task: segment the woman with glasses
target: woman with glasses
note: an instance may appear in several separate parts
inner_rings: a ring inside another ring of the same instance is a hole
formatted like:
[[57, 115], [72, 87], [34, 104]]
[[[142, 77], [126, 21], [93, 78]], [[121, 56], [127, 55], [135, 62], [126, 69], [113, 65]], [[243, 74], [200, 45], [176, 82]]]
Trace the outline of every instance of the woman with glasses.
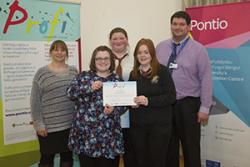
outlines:
[[90, 67], [90, 71], [84, 71], [75, 78], [71, 83], [67, 91], [68, 93], [68, 97], [75, 102], [77, 112], [75, 115], [69, 138], [69, 147], [74, 153], [78, 154], [81, 167], [114, 167], [116, 163], [115, 163], [120, 154], [124, 153], [122, 133], [120, 123], [120, 117], [125, 111], [125, 107], [114, 107], [103, 103], [103, 97], [102, 88], [104, 82], [112, 82], [119, 81], [119, 77], [113, 72], [115, 67], [114, 56], [111, 50], [105, 46], [99, 46], [94, 51], [91, 58]]

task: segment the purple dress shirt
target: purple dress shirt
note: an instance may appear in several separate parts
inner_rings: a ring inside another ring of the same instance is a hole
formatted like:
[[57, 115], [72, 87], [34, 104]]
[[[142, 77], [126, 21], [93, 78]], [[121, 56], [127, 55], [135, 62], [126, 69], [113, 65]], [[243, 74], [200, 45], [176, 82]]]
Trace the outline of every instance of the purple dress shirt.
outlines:
[[[188, 96], [196, 97], [200, 97], [201, 101], [201, 106], [199, 111], [205, 113], [209, 114], [209, 109], [212, 103], [212, 87], [211, 66], [207, 51], [203, 45], [193, 39], [189, 39], [183, 48], [183, 43], [177, 47], [177, 59], [176, 57], [177, 68], [173, 70], [172, 76], [175, 84], [177, 95], [177, 100], [181, 99]], [[172, 51], [172, 47], [173, 43], [172, 39], [168, 39], [159, 43], [156, 47], [157, 57], [160, 63], [166, 66]]]

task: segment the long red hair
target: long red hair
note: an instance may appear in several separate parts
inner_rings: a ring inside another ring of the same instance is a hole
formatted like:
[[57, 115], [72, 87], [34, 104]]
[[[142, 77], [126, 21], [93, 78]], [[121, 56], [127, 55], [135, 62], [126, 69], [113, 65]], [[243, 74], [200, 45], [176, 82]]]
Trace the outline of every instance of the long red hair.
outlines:
[[156, 57], [156, 52], [154, 44], [152, 40], [151, 39], [147, 39], [143, 38], [139, 40], [135, 48], [134, 53], [134, 66], [132, 71], [131, 72], [132, 79], [138, 79], [140, 75], [139, 69], [140, 65], [140, 64], [137, 57], [138, 51], [141, 45], [146, 45], [148, 49], [152, 59], [150, 64], [151, 68], [152, 71], [150, 76], [149, 76], [151, 79], [157, 75], [160, 65]]

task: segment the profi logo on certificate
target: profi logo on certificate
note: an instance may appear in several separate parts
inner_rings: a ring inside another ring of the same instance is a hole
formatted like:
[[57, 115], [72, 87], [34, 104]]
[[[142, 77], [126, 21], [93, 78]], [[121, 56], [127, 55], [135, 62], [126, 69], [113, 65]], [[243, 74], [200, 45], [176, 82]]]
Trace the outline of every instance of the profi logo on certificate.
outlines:
[[134, 103], [134, 99], [137, 95], [136, 81], [127, 81], [125, 82], [107, 82], [103, 83], [103, 106], [105, 106], [107, 104], [111, 106], [128, 106], [137, 105]]

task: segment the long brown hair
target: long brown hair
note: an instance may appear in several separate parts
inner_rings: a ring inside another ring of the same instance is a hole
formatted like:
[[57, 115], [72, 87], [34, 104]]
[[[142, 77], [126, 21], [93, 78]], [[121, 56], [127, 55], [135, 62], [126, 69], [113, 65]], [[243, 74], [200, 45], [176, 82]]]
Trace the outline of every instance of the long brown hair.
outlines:
[[140, 75], [139, 69], [140, 65], [140, 64], [137, 57], [138, 51], [140, 47], [140, 46], [145, 45], [147, 46], [152, 59], [150, 64], [151, 68], [152, 71], [150, 76], [149, 76], [151, 79], [156, 76], [159, 69], [160, 64], [159, 63], [156, 57], [156, 52], [155, 47], [152, 41], [153, 40], [143, 38], [139, 40], [135, 48], [134, 53], [134, 66], [132, 72], [131, 70], [132, 79], [138, 79]]

